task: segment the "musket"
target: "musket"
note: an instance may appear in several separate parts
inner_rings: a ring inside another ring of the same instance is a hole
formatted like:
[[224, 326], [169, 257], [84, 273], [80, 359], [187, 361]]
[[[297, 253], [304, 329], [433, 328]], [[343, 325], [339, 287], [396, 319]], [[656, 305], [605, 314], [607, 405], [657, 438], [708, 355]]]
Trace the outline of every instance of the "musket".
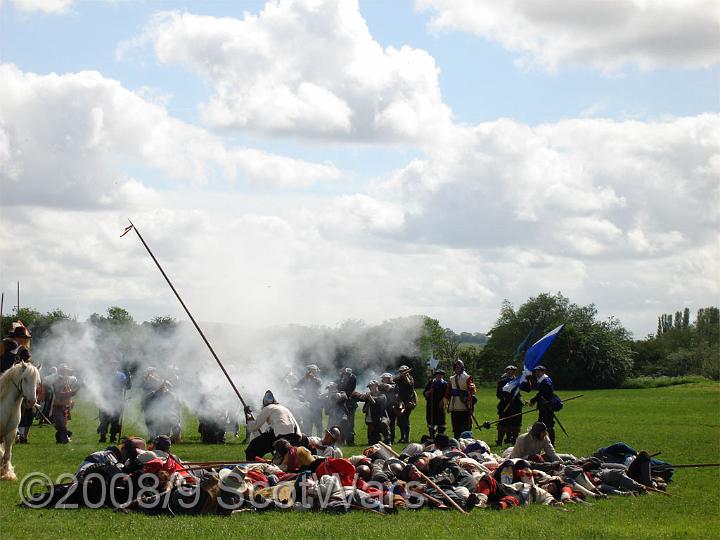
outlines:
[[706, 463], [702, 464], [688, 464], [672, 465], [671, 463], [670, 467], [675, 468], [692, 468], [715, 467], [720, 467], [720, 463]]
[[47, 424], [52, 425], [52, 422], [44, 415], [40, 406], [36, 403], [35, 403], [33, 407], [42, 418]]
[[557, 423], [565, 435], [569, 437], [568, 433], [567, 432], [557, 416], [553, 411], [553, 415], [554, 419]]
[[[513, 418], [527, 414], [538, 410], [538, 408], [536, 407], [526, 411], [508, 416], [494, 421], [487, 421], [483, 423], [482, 427], [489, 429], [493, 425], [505, 420]], [[566, 399], [562, 399], [563, 403], [580, 398], [585, 396], [581, 394]]]
[[649, 486], [645, 486], [645, 489], [650, 492], [655, 493], [661, 494], [669, 497], [672, 495], [671, 494], [659, 489]]
[[122, 396], [123, 402], [123, 406], [120, 417], [119, 422], [117, 438], [118, 442], [121, 439], [123, 423], [126, 397], [127, 386], [123, 386], [123, 392]]
[[[178, 300], [203, 340], [242, 404], [245, 411], [248, 407], [246, 403], [221, 361], [203, 332], [193, 316], [182, 299], [164, 270], [135, 225], [129, 219], [130, 225], [125, 230], [121, 237], [128, 233], [131, 229], [134, 230], [138, 237], [158, 268]], [[246, 417], [252, 418], [252, 414], [247, 412]]]

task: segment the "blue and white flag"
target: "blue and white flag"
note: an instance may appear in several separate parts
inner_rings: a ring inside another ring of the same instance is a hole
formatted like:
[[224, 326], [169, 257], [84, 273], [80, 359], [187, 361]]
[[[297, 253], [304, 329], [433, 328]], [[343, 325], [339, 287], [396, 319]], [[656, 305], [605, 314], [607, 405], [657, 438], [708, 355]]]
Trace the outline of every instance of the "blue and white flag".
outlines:
[[520, 390], [520, 386], [527, 376], [532, 374], [532, 370], [539, 364], [542, 357], [557, 337], [564, 327], [564, 323], [557, 327], [548, 333], [530, 347], [525, 354], [524, 360], [523, 369], [520, 375], [503, 386], [503, 391], [508, 392], [513, 396], [517, 395]]
[[430, 357], [427, 361], [427, 365], [433, 370], [437, 369], [437, 368], [439, 364], [439, 360], [435, 358], [433, 353], [431, 350], [431, 354]]

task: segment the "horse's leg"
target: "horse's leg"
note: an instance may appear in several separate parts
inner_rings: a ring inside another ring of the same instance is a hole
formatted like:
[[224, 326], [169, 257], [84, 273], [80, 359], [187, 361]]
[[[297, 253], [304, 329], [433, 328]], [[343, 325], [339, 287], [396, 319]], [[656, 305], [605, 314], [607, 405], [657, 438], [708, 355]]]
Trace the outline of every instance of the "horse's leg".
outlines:
[[12, 447], [15, 437], [14, 431], [10, 431], [5, 434], [3, 444], [4, 442], [4, 451], [0, 465], [0, 480], [16, 480], [17, 478], [14, 472], [14, 469], [11, 463], [12, 451]]

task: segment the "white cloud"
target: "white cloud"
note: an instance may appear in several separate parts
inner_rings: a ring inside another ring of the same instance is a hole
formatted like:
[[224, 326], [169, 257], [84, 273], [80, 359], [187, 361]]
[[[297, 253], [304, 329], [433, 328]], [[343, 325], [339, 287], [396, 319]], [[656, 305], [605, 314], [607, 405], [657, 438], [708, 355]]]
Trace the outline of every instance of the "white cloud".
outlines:
[[127, 165], [146, 167], [158, 170], [169, 179], [202, 184], [215, 177], [234, 180], [239, 168], [248, 180], [258, 185], [301, 187], [338, 178], [341, 173], [331, 164], [316, 164], [249, 149], [228, 149], [220, 138], [204, 130], [171, 117], [161, 103], [145, 101], [142, 96], [124, 88], [119, 82], [105, 78], [97, 72], [39, 75], [24, 73], [14, 65], [0, 65], [0, 100], [3, 104], [0, 114], [0, 185], [3, 191], [3, 204], [42, 204], [64, 206], [84, 206], [117, 202], [118, 195], [133, 191], [122, 187], [128, 180]]
[[665, 66], [704, 68], [718, 63], [720, 56], [718, 45], [718, 30], [720, 23], [720, 10], [714, 0], [605, 0], [601, 1], [547, 0], [527, 2], [520, 0], [495, 1], [489, 0], [415, 0], [419, 9], [428, 9], [434, 12], [431, 27], [438, 30], [458, 30], [472, 33], [498, 43], [508, 50], [519, 53], [522, 65], [534, 65], [552, 71], [563, 65], [587, 65], [603, 70], [615, 70], [627, 64], [635, 65], [644, 70]]
[[668, 254], [683, 244], [706, 245], [718, 224], [720, 160], [720, 117], [711, 113], [695, 117], [653, 122], [591, 120], [572, 120], [532, 127], [505, 120], [484, 124], [471, 128], [457, 128], [454, 136], [434, 147], [426, 160], [417, 160], [373, 187], [372, 196], [401, 204], [405, 211], [404, 239], [419, 238], [443, 244], [483, 247], [498, 245], [547, 243], [547, 250], [562, 249], [562, 254], [598, 255], [605, 252], [637, 256]]
[[319, 164], [267, 153], [252, 149], [235, 151], [235, 158], [237, 162], [243, 169], [249, 181], [260, 186], [296, 188], [308, 187], [316, 183], [336, 180], [341, 174], [332, 163]]
[[268, 3], [259, 15], [246, 13], [242, 19], [201, 16], [188, 13], [166, 12], [156, 15], [142, 36], [133, 38], [117, 47], [117, 56], [123, 58], [133, 49], [151, 40], [159, 62], [184, 65], [211, 84], [216, 93], [203, 108], [203, 119], [212, 126], [310, 137], [370, 141], [418, 141], [450, 126], [450, 109], [443, 103], [438, 82], [438, 69], [433, 58], [424, 51], [407, 47], [383, 49], [371, 36], [355, 0], [282, 0]]
[[69, 6], [73, 4], [74, 0], [12, 0], [13, 5], [17, 10], [25, 12], [42, 12], [48, 14], [61, 14], [66, 13]]
[[[332, 324], [350, 317], [375, 321], [423, 312], [458, 330], [484, 330], [491, 326], [503, 297], [518, 304], [542, 291], [561, 291], [578, 303], [596, 302], [602, 316], [614, 314], [640, 336], [652, 330], [657, 312], [676, 306], [702, 307], [718, 296], [717, 191], [718, 115], [707, 115], [650, 123], [577, 120], [531, 128], [505, 120], [460, 130], [433, 150], [426, 160], [419, 160], [374, 185], [371, 191], [328, 197], [298, 193], [279, 197], [276, 193], [235, 194], [204, 193], [191, 183], [181, 191], [160, 194], [134, 181], [125, 185], [130, 194], [99, 210], [12, 207], [4, 209], [0, 240], [4, 276], [22, 275], [29, 303], [45, 310], [60, 305], [83, 316], [114, 304], [126, 305], [139, 319], [167, 313], [179, 315], [174, 301], [134, 237], [117, 238], [128, 216], [136, 222], [200, 320], [237, 322], [254, 326], [290, 322]], [[6, 255], [18, 250], [28, 254], [20, 261]]]

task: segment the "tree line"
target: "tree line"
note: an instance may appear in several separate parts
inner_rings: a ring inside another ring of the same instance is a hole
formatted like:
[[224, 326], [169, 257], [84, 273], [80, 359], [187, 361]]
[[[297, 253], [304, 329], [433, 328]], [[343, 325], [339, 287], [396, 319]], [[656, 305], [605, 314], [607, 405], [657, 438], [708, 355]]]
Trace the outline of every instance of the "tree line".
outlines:
[[[522, 357], [517, 357], [517, 347], [534, 328], [533, 342], [559, 324], [565, 324], [564, 330], [542, 359], [558, 388], [618, 388], [628, 377], [699, 375], [717, 380], [720, 376], [720, 311], [716, 306], [699, 309], [693, 321], [688, 308], [658, 316], [657, 333], [636, 341], [615, 317], [599, 321], [596, 305], [577, 305], [559, 292], [538, 294], [516, 308], [507, 299], [501, 304], [499, 317], [487, 333], [455, 332], [431, 317], [421, 316], [392, 319], [375, 326], [366, 325], [361, 321], [348, 320], [335, 328], [294, 326], [293, 331], [304, 336], [296, 354], [298, 363], [313, 363], [316, 342], [333, 343], [330, 361], [330, 370], [352, 365], [360, 373], [378, 366], [397, 367], [403, 363], [412, 366], [417, 386], [423, 386], [430, 374], [428, 358], [433, 355], [447, 372], [451, 373], [453, 360], [460, 358], [478, 383], [491, 384], [497, 380], [508, 363], [522, 365]], [[111, 305], [104, 315], [93, 313], [84, 323], [58, 309], [43, 313], [31, 308], [21, 308], [20, 312], [2, 316], [2, 332], [6, 335], [13, 321], [19, 318], [32, 330], [34, 342], [41, 341], [57, 322], [78, 330], [84, 325], [91, 325], [106, 337], [102, 342], [111, 344], [110, 355], [132, 358], [141, 353], [143, 338], [151, 334], [172, 337], [180, 323], [170, 316], [159, 316], [138, 324], [126, 309]], [[415, 343], [401, 351], [387, 343], [403, 332]], [[422, 327], [418, 337], [407, 330], [414, 325]]]
[[658, 317], [658, 333], [636, 341], [615, 316], [599, 321], [596, 305], [580, 306], [559, 293], [543, 293], [529, 299], [517, 309], [507, 299], [502, 303], [499, 316], [492, 328], [486, 333], [487, 339], [483, 346], [464, 347], [451, 331], [443, 330], [436, 319], [426, 319], [426, 334], [436, 357], [440, 358], [446, 369], [450, 367], [454, 358], [461, 358], [477, 382], [489, 384], [495, 382], [508, 364], [522, 365], [522, 357], [516, 356], [518, 346], [535, 327], [534, 341], [560, 324], [565, 324], [564, 330], [542, 359], [558, 388], [617, 388], [630, 377], [699, 375], [716, 380], [720, 379], [720, 311], [716, 306], [699, 309], [693, 322], [688, 308]]

